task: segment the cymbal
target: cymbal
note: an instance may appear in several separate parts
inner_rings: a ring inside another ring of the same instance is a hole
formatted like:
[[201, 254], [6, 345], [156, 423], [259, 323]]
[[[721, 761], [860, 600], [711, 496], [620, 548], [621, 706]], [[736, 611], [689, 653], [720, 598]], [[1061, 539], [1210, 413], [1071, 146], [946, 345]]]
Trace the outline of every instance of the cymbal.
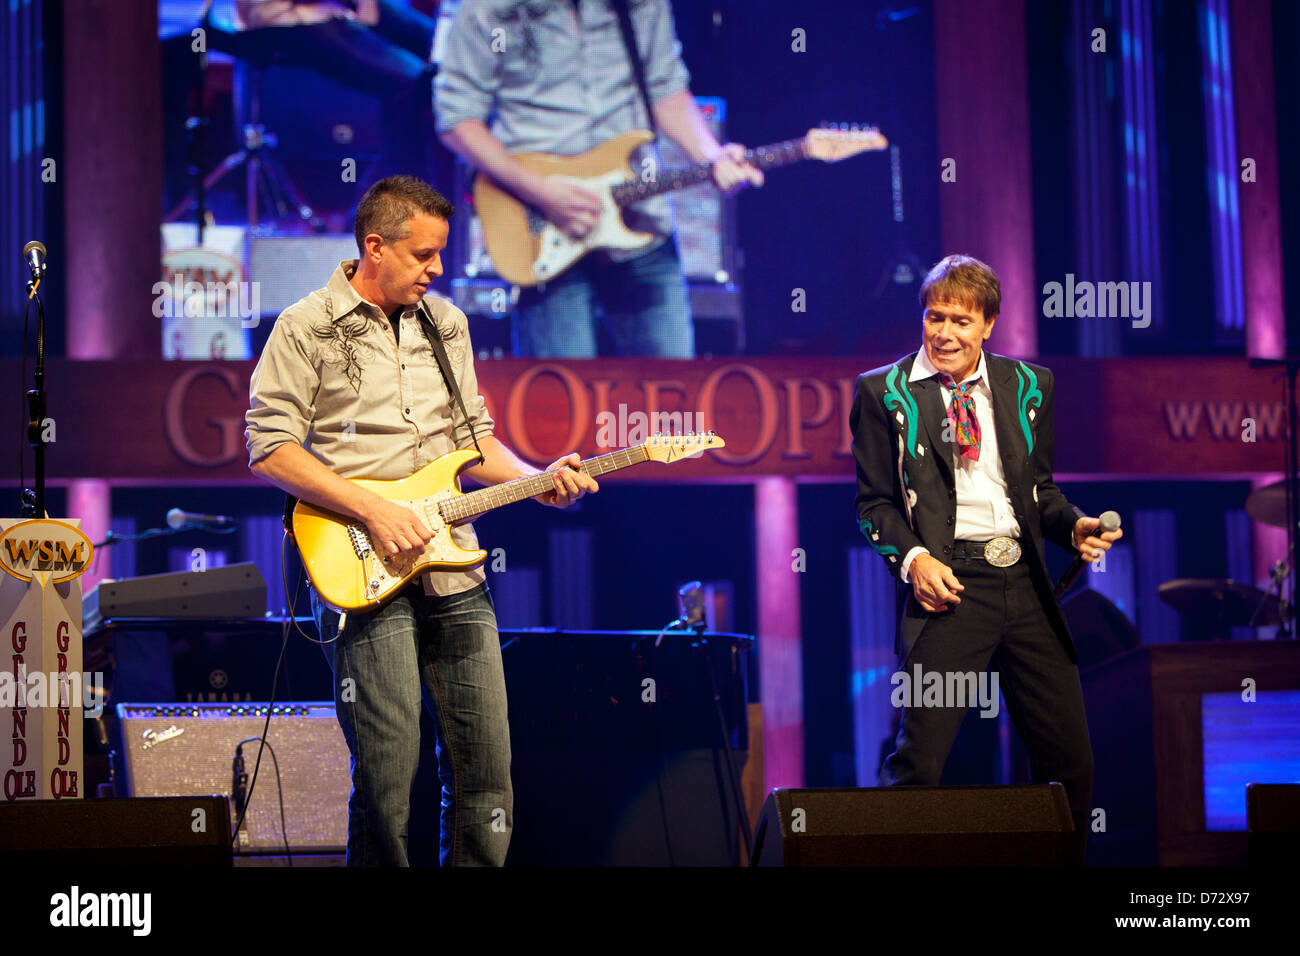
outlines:
[[1257, 488], [1246, 498], [1245, 509], [1255, 521], [1276, 527], [1285, 528], [1287, 523], [1286, 514], [1286, 478], [1271, 484]]
[[[1281, 623], [1278, 597], [1256, 587], [1228, 579], [1175, 579], [1158, 586], [1158, 594], [1161, 599], [1180, 613], [1214, 619], [1225, 627], [1242, 626], [1271, 626]], [[1260, 611], [1251, 624], [1258, 607]]]

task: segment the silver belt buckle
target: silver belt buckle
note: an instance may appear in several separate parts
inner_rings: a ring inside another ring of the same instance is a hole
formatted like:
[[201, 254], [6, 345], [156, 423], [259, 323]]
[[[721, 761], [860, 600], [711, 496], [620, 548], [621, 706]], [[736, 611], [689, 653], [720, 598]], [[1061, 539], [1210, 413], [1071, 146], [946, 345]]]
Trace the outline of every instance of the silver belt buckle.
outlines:
[[1015, 539], [1005, 536], [999, 536], [985, 542], [984, 556], [986, 561], [990, 564], [997, 567], [1008, 567], [1015, 564], [1021, 557], [1021, 547]]

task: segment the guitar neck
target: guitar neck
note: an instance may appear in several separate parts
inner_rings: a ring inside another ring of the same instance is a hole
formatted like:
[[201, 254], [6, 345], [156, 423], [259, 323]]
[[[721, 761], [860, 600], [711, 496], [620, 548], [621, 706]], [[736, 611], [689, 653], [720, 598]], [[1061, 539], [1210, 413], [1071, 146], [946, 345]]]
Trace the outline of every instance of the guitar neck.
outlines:
[[[701, 163], [693, 166], [667, 171], [651, 182], [633, 182], [616, 186], [611, 190], [616, 203], [620, 208], [651, 197], [712, 181], [712, 164]], [[744, 155], [748, 162], [759, 169], [766, 169], [792, 163], [808, 158], [806, 138], [795, 139], [747, 150]]]
[[[443, 519], [450, 523], [466, 521], [498, 508], [554, 490], [552, 477], [558, 471], [549, 471], [540, 474], [505, 482], [457, 496], [440, 502], [439, 509]], [[639, 445], [581, 461], [581, 470], [596, 477], [650, 460], [645, 445]]]

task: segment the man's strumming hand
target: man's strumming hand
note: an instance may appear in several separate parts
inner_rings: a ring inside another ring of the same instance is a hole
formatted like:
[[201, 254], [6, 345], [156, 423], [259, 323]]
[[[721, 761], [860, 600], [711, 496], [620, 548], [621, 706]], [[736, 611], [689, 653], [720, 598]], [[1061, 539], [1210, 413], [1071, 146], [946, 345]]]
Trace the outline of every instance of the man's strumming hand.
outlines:
[[365, 522], [372, 545], [382, 554], [395, 555], [401, 552], [419, 552], [434, 536], [413, 511], [406, 507], [376, 495], [375, 500], [366, 511]]
[[571, 237], [581, 239], [593, 229], [598, 221], [601, 210], [601, 198], [594, 193], [571, 183], [555, 179], [547, 179], [539, 189], [538, 204], [548, 220]]

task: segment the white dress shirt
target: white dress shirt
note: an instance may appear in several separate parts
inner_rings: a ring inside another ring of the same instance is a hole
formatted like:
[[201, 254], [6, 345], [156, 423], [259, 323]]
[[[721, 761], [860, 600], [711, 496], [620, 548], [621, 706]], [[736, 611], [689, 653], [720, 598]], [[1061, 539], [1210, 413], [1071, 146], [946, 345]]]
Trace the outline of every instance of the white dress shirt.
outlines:
[[[998, 448], [993, 416], [992, 393], [988, 378], [985, 355], [981, 349], [979, 362], [974, 372], [959, 384], [978, 379], [970, 391], [980, 429], [981, 447], [978, 462], [961, 456], [956, 440], [948, 444], [948, 456], [953, 465], [956, 497], [955, 539], [985, 541], [998, 536], [1020, 537], [1021, 530], [1008, 496], [1005, 475]], [[923, 345], [920, 349], [909, 376], [909, 382], [940, 375], [930, 360]], [[902, 563], [901, 580], [909, 584], [908, 571], [917, 554], [930, 553], [926, 547], [918, 546], [909, 550]], [[946, 410], [950, 408], [953, 397], [951, 389], [939, 383]]]

